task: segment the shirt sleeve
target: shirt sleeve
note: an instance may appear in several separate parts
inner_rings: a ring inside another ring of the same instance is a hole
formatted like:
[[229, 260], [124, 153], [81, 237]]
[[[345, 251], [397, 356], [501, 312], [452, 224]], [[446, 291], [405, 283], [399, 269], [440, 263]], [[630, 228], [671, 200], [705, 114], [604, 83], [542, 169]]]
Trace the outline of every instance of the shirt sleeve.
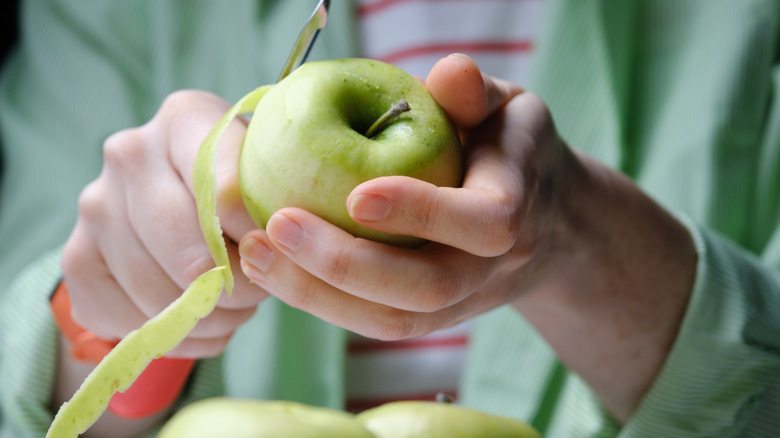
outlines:
[[[51, 398], [56, 376], [59, 333], [51, 311], [49, 298], [62, 277], [60, 266], [61, 251], [58, 249], [47, 254], [16, 277], [0, 304], [0, 438], [14, 438], [41, 437], [46, 435], [58, 406], [52, 406]], [[221, 381], [221, 356], [199, 361], [193, 372], [192, 379], [177, 402], [178, 407], [200, 399], [222, 395], [224, 390], [221, 385], [214, 383]], [[159, 424], [138, 437], [153, 437], [163, 424]]]
[[631, 419], [622, 426], [615, 422], [583, 379], [563, 366], [550, 348], [525, 320], [509, 308], [501, 308], [479, 317], [472, 341], [461, 401], [480, 409], [521, 419], [539, 428], [547, 438], [588, 437], [677, 437], [776, 437], [780, 426], [780, 316], [780, 277], [772, 265], [685, 217], [679, 218], [692, 235], [698, 256], [696, 278], [688, 305], [678, 336], [658, 377]]
[[780, 427], [780, 414], [777, 410], [780, 385], [780, 275], [756, 257], [715, 234], [702, 229], [683, 218], [693, 236], [699, 256], [696, 279], [688, 308], [675, 344], [657, 380], [630, 421], [623, 428], [619, 436], [632, 437], [659, 436], [692, 437], [773, 436]]
[[5, 295], [0, 308], [0, 438], [44, 437], [53, 418], [49, 406], [55, 374], [58, 334], [49, 306], [49, 296], [61, 277], [59, 266], [60, 252], [56, 251], [46, 255], [19, 275]]

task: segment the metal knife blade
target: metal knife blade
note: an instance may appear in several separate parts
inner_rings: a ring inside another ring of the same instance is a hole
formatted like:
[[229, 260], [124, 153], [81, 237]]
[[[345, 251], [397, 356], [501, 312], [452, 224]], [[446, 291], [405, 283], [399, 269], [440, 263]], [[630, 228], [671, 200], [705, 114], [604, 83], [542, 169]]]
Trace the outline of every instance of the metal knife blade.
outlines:
[[277, 81], [280, 81], [306, 60], [321, 29], [325, 26], [327, 19], [330, 0], [320, 0], [313, 12], [307, 23], [302, 30], [291, 52]]

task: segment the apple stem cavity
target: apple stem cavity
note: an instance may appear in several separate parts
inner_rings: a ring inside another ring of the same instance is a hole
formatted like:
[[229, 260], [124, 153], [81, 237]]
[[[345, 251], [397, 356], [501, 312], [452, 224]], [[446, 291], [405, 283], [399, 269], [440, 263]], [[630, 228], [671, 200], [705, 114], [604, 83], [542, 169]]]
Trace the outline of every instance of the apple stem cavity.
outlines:
[[367, 138], [372, 139], [391, 122], [403, 113], [412, 109], [404, 98], [403, 98], [397, 102], [386, 112], [378, 119], [374, 123], [366, 132], [365, 135]]

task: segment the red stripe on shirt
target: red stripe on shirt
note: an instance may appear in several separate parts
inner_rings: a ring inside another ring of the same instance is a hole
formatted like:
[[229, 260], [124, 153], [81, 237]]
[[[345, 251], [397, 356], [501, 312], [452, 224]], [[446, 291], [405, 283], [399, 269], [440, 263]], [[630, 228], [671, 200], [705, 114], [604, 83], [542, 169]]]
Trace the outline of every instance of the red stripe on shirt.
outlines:
[[[363, 18], [368, 15], [376, 13], [393, 6], [404, 3], [415, 2], [426, 2], [430, 3], [437, 2], [451, 2], [457, 0], [382, 0], [368, 4], [362, 4], [357, 7], [357, 13], [358, 17]], [[483, 1], [512, 2], [526, 1], [524, 0], [480, 0]], [[476, 3], [476, 0], [459, 0], [457, 1], [462, 1]]]
[[372, 341], [360, 341], [348, 343], [348, 352], [352, 354], [357, 353], [422, 349], [426, 348], [449, 347], [461, 347], [466, 345], [469, 337], [465, 336], [458, 336], [438, 338], [423, 338], [407, 340], [386, 342]]
[[481, 52], [510, 53], [522, 53], [529, 52], [533, 45], [531, 40], [522, 40], [520, 41], [495, 41], [465, 42], [430, 44], [410, 47], [393, 53], [376, 57], [377, 60], [392, 64], [408, 58], [434, 54], [439, 54], [446, 55], [457, 52], [468, 54]]

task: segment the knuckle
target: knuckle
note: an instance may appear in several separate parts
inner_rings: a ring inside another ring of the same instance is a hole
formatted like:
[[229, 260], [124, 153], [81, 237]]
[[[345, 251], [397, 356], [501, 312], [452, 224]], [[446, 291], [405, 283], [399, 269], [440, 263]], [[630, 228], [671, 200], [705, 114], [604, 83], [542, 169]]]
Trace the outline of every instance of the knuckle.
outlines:
[[230, 297], [226, 294], [221, 294], [218, 300], [218, 306], [224, 309], [237, 310], [250, 308], [253, 313], [257, 305], [258, 305], [268, 297], [268, 294], [263, 287], [262, 282], [249, 281], [242, 271], [234, 269], [233, 275], [236, 280], [234, 287], [234, 292]]
[[[190, 165], [192, 146], [200, 145], [205, 136], [218, 120], [230, 107], [228, 103], [212, 93], [196, 90], [179, 90], [165, 97], [156, 115], [142, 128], [150, 133], [158, 144], [154, 149], [166, 154], [166, 159], [178, 165]], [[221, 157], [217, 162], [218, 167], [222, 161]], [[224, 172], [217, 172], [218, 176]], [[219, 181], [223, 181], [221, 175]], [[220, 153], [219, 158], [224, 154]]]
[[530, 92], [526, 92], [514, 99], [510, 104], [520, 108], [520, 112], [524, 115], [522, 123], [522, 127], [528, 138], [538, 144], [544, 144], [558, 137], [553, 116], [550, 109], [540, 97]]
[[287, 304], [296, 309], [304, 311], [316, 310], [317, 298], [319, 289], [318, 288], [319, 284], [316, 278], [311, 276], [306, 276], [303, 278], [295, 278], [291, 284], [276, 289], [276, 295], [282, 299]]
[[166, 96], [160, 106], [157, 112], [153, 118], [151, 123], [160, 122], [165, 122], [177, 118], [183, 113], [186, 108], [191, 108], [199, 92], [192, 90], [178, 90]]
[[417, 215], [412, 216], [417, 225], [418, 231], [422, 236], [429, 236], [433, 235], [438, 231], [435, 222], [433, 218], [437, 217], [440, 206], [438, 202], [438, 197], [434, 196], [423, 196], [419, 199]]
[[223, 337], [211, 338], [195, 338], [189, 337], [182, 341], [179, 345], [169, 352], [169, 355], [173, 357], [194, 358], [211, 358], [220, 355], [224, 350], [230, 338], [230, 334]]
[[103, 180], [97, 179], [86, 186], [80, 194], [77, 203], [77, 207], [80, 218], [88, 222], [93, 223], [98, 222], [106, 218], [108, 214], [107, 207], [108, 196]]
[[71, 236], [66, 242], [63, 247], [60, 264], [62, 272], [64, 277], [69, 278], [75, 277], [80, 273], [84, 271], [83, 267], [88, 266], [93, 261], [88, 257], [84, 242], [79, 238]]
[[254, 313], [254, 309], [229, 310], [229, 309], [216, 308], [209, 316], [199, 321], [191, 332], [189, 336], [193, 337], [208, 338], [220, 338], [232, 335], [239, 325], [248, 319]]
[[103, 158], [105, 166], [110, 169], [120, 170], [121, 169], [134, 169], [144, 166], [147, 162], [148, 145], [149, 141], [141, 128], [130, 128], [118, 132], [108, 137], [103, 144]]
[[[87, 329], [98, 338], [109, 340], [122, 338], [132, 331], [137, 326], [133, 326], [128, 322], [118, 318], [111, 318], [104, 313], [91, 311], [82, 308], [74, 303], [71, 312], [71, 317], [75, 323]], [[142, 322], [138, 322], [139, 327]]]
[[455, 305], [475, 293], [496, 268], [496, 259], [470, 256], [466, 259], [461, 259], [455, 262], [449, 262], [436, 266], [432, 266], [427, 270], [428, 276], [418, 283], [422, 285], [416, 294], [418, 301], [415, 311], [429, 315], [442, 311]]
[[552, 113], [546, 103], [537, 95], [530, 92], [526, 92], [519, 96], [523, 103], [525, 105], [529, 108], [531, 117], [529, 120], [533, 126], [538, 126], [544, 129], [549, 129], [554, 125]]
[[294, 290], [285, 300], [287, 304], [296, 309], [306, 311], [314, 309], [316, 300], [316, 294], [312, 287], [303, 287]]
[[394, 341], [408, 339], [415, 336], [416, 326], [413, 314], [399, 309], [389, 308], [374, 320], [374, 326], [367, 335], [382, 341]]
[[347, 248], [339, 247], [341, 248], [335, 248], [328, 256], [326, 262], [322, 264], [324, 271], [324, 276], [332, 286], [339, 288], [345, 284], [348, 278], [352, 268], [354, 257], [353, 253]]
[[73, 306], [71, 309], [71, 317], [74, 322], [80, 326], [85, 328], [98, 337], [102, 339], [111, 339], [117, 335], [117, 333], [104, 330], [98, 320], [95, 318], [93, 313], [85, 312], [81, 310], [79, 306]]
[[[439, 275], [431, 275], [427, 281], [428, 287], [423, 290], [419, 293], [419, 299], [417, 309], [419, 312], [430, 313], [435, 312], [450, 306], [457, 301], [462, 294], [462, 290], [460, 276], [450, 273]], [[436, 272], [433, 269], [428, 272]]]
[[158, 125], [170, 128], [178, 126], [187, 129], [191, 126], [190, 120], [198, 116], [202, 109], [213, 107], [225, 108], [225, 102], [215, 95], [205, 91], [187, 89], [176, 91], [166, 96], [157, 112], [149, 123], [151, 125]]
[[498, 195], [497, 206], [495, 213], [490, 215], [491, 221], [485, 228], [483, 245], [484, 251], [481, 255], [491, 257], [502, 255], [511, 250], [517, 241], [520, 232], [523, 213], [519, 203], [509, 194]]
[[201, 102], [213, 100], [215, 96], [210, 93], [203, 91], [191, 89], [176, 90], [165, 97], [155, 117], [165, 118], [171, 116], [176, 116], [180, 114], [185, 110], [201, 105]]
[[203, 252], [202, 247], [194, 247], [190, 250], [183, 250], [180, 255], [174, 262], [173, 271], [173, 277], [178, 286], [182, 288], [186, 287], [200, 275], [213, 268], [215, 264], [211, 256], [208, 252]]

